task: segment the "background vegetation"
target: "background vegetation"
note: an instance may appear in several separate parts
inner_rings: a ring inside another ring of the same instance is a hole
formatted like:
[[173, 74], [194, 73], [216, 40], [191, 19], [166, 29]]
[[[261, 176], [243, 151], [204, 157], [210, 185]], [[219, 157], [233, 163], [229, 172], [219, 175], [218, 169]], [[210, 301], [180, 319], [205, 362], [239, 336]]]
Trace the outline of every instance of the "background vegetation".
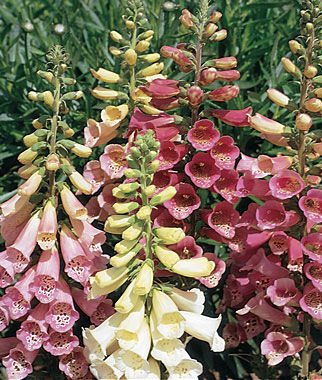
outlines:
[[[22, 137], [34, 130], [30, 122], [39, 115], [42, 105], [29, 101], [26, 94], [33, 89], [41, 91], [43, 82], [36, 74], [38, 69], [45, 70], [45, 54], [53, 44], [62, 44], [70, 56], [70, 76], [78, 79], [75, 88], [82, 90], [85, 94], [83, 100], [74, 103], [68, 116], [77, 137], [82, 143], [84, 127], [88, 118], [99, 120], [99, 112], [103, 105], [89, 93], [89, 89], [94, 86], [95, 80], [90, 73], [90, 68], [102, 67], [117, 72], [120, 68], [107, 48], [115, 43], [109, 39], [109, 32], [114, 29], [120, 30], [122, 12], [126, 6], [126, 0], [2, 0], [0, 7], [0, 160], [0, 203], [13, 195], [14, 190], [21, 180], [17, 174], [19, 164], [15, 157], [23, 150]], [[288, 123], [284, 110], [273, 104], [266, 98], [266, 90], [270, 87], [278, 88], [287, 95], [290, 91], [289, 76], [281, 70], [280, 60], [282, 56], [289, 54], [288, 41], [299, 34], [298, 17], [300, 4], [298, 0], [274, 1], [246, 0], [219, 0], [211, 3], [212, 8], [224, 13], [219, 25], [228, 30], [228, 38], [223, 42], [209, 45], [209, 57], [236, 56], [241, 77], [238, 83], [241, 90], [239, 96], [228, 103], [227, 107], [233, 109], [241, 109], [251, 105], [255, 112], [259, 112], [269, 117], [279, 117], [279, 122]], [[160, 0], [145, 0], [146, 15], [155, 34], [149, 52], [158, 52], [163, 44], [172, 46], [179, 42], [189, 42], [189, 36], [180, 25], [179, 18], [182, 9], [197, 10], [198, 0], [179, 0], [171, 2]], [[246, 379], [249, 371], [261, 371], [268, 366], [261, 366], [260, 359], [251, 365], [247, 356], [217, 354], [218, 362], [214, 362], [207, 345], [199, 342], [191, 347], [194, 356], [198, 356], [207, 368], [222, 368], [221, 376], [229, 376], [235, 379]], [[258, 133], [231, 128], [230, 132], [234, 133], [242, 152], [249, 155], [259, 150], [263, 153], [269, 153], [271, 145], [257, 137]], [[180, 79], [182, 74], [176, 71], [175, 66], [168, 59], [164, 73], [173, 79]], [[219, 373], [205, 372], [209, 379], [219, 379]], [[274, 374], [261, 372], [262, 379], [271, 379]], [[259, 346], [253, 341], [253, 350], [259, 354]], [[83, 161], [76, 161], [75, 166], [81, 166]], [[58, 374], [55, 380], [60, 378]]]

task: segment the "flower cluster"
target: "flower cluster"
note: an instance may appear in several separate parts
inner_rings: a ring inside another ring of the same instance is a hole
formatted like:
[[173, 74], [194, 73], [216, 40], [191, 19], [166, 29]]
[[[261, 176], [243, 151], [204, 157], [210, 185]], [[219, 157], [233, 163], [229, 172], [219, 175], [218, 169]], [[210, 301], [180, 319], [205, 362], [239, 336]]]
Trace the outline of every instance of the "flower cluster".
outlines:
[[73, 130], [61, 119], [60, 112], [67, 112], [66, 101], [78, 99], [83, 95], [80, 91], [61, 94], [62, 86], [76, 84], [74, 79], [63, 76], [68, 58], [59, 46], [55, 46], [47, 57], [53, 68], [46, 72], [39, 70], [38, 74], [54, 87], [54, 91], [38, 93], [32, 91], [28, 94], [30, 99], [44, 102], [52, 112], [52, 116], [44, 115], [32, 122], [37, 131], [24, 137], [24, 143], [28, 148], [19, 155], [18, 160], [24, 165], [18, 172], [25, 182], [18, 187], [17, 194], [7, 201], [1, 204], [1, 234], [5, 241], [5, 251], [1, 252], [0, 277], [1, 288], [5, 288], [5, 293], [0, 300], [0, 331], [4, 330], [12, 320], [22, 322], [16, 333], [17, 339], [1, 342], [4, 357], [3, 362], [9, 379], [23, 379], [33, 371], [32, 365], [41, 347], [50, 354], [59, 357], [59, 367], [69, 379], [87, 378], [88, 369], [78, 337], [72, 332], [74, 324], [79, 318], [79, 312], [75, 310], [74, 300], [81, 310], [91, 318], [92, 323], [99, 324], [114, 312], [110, 301], [102, 298], [87, 302], [90, 275], [105, 267], [108, 259], [102, 252], [101, 246], [106, 240], [105, 234], [89, 223], [87, 210], [76, 197], [67, 183], [55, 180], [59, 172], [69, 177], [72, 184], [81, 192], [87, 194], [91, 193], [91, 185], [72, 165], [68, 157], [69, 151], [81, 157], [88, 157], [91, 153], [91, 149], [69, 139], [73, 134]]
[[[169, 379], [186, 378], [197, 379], [202, 372], [202, 365], [190, 357], [180, 339], [184, 332], [209, 343], [213, 351], [223, 351], [224, 342], [217, 332], [221, 318], [212, 318], [201, 315], [205, 299], [203, 293], [198, 289], [183, 291], [166, 282], [161, 281], [163, 277], [179, 274], [183, 276], [201, 278], [211, 274], [215, 266], [214, 262], [202, 254], [202, 249], [196, 245], [193, 238], [186, 237], [182, 227], [155, 227], [151, 217], [154, 208], [170, 201], [179, 193], [175, 186], [169, 186], [161, 191], [152, 183], [161, 161], [156, 160], [161, 143], [152, 137], [152, 130], [137, 136], [127, 160], [129, 167], [124, 171], [127, 181], [113, 188], [112, 195], [119, 200], [112, 206], [117, 214], [109, 216], [105, 224], [105, 231], [121, 235], [122, 239], [115, 246], [115, 255], [111, 257], [110, 268], [98, 272], [90, 279], [91, 287], [89, 295], [92, 299], [113, 292], [126, 283], [125, 289], [115, 304], [116, 313], [96, 328], [85, 329], [83, 333], [85, 348], [85, 355], [90, 364], [90, 370], [97, 379], [118, 379], [123, 376], [128, 379], [137, 378], [160, 378], [159, 360], [169, 373]], [[190, 259], [188, 247], [194, 255]]]

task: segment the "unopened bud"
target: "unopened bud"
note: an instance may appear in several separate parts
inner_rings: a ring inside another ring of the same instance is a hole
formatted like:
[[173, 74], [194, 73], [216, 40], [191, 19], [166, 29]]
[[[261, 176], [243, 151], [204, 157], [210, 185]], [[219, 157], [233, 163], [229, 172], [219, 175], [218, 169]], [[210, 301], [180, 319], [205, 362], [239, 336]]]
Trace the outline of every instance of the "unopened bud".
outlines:
[[304, 104], [305, 107], [308, 111], [313, 112], [318, 112], [322, 111], [322, 101], [320, 99], [316, 98], [311, 98], [313, 99], [307, 100]]
[[162, 111], [152, 106], [145, 104], [140, 104], [139, 108], [145, 113], [151, 115], [158, 115], [164, 111]]
[[135, 222], [135, 216], [133, 215], [111, 215], [113, 216], [109, 216], [107, 220], [109, 224], [112, 228], [118, 228], [127, 227], [131, 225], [131, 224]]
[[36, 129], [42, 129], [44, 125], [40, 119], [38, 118], [39, 119], [34, 119], [32, 122], [33, 127]]
[[100, 68], [96, 71], [90, 68], [90, 70], [93, 76], [97, 79], [106, 83], [117, 83], [120, 81], [120, 77], [119, 74], [113, 72], [105, 69], [104, 68]]
[[23, 141], [25, 146], [30, 147], [35, 144], [35, 143], [39, 141], [38, 137], [33, 133], [25, 136], [24, 135]]
[[290, 48], [293, 54], [300, 55], [304, 53], [305, 51], [304, 47], [297, 41], [295, 40], [290, 40], [289, 43]]
[[309, 65], [305, 67], [304, 72], [305, 77], [310, 79], [314, 78], [317, 74], [318, 73], [318, 69], [314, 66], [313, 65]]
[[139, 41], [136, 46], [135, 49], [138, 52], [142, 52], [146, 51], [149, 47], [150, 46], [150, 42], [146, 40], [141, 40], [143, 41]]
[[153, 197], [150, 201], [151, 206], [155, 206], [163, 203], [173, 198], [177, 192], [174, 186], [168, 186], [168, 187]]
[[62, 24], [56, 24], [54, 27], [54, 31], [55, 33], [61, 35], [59, 34], [64, 34], [66, 29], [65, 30], [65, 26]]
[[202, 100], [204, 93], [202, 89], [198, 86], [191, 86], [187, 91], [187, 98], [189, 102], [192, 106], [195, 106], [199, 104]]
[[23, 28], [25, 32], [30, 33], [34, 31], [34, 25], [29, 21], [25, 22], [23, 25], [22, 23], [22, 28]]
[[313, 94], [319, 98], [322, 98], [322, 87], [320, 88], [318, 88], [313, 91]]
[[222, 29], [218, 31], [213, 34], [212, 35], [209, 39], [211, 41], [213, 41], [218, 42], [223, 40], [227, 38], [227, 31], [226, 29]]
[[54, 97], [52, 93], [50, 92], [52, 91], [47, 91], [43, 92], [43, 100], [45, 103], [46, 104], [50, 107], [52, 107], [54, 103]]
[[138, 208], [139, 206], [140, 205], [136, 202], [120, 203], [116, 202], [118, 203], [114, 203], [113, 208], [118, 214], [123, 214], [128, 213]]
[[279, 91], [273, 88], [269, 89], [267, 91], [268, 98], [276, 104], [282, 107], [284, 107], [288, 105], [290, 100], [286, 95]]
[[122, 238], [125, 240], [132, 240], [136, 239], [140, 237], [143, 231], [143, 227], [144, 225], [142, 221], [140, 221], [135, 223], [126, 229], [122, 234]]
[[124, 57], [126, 62], [129, 66], [134, 66], [136, 64], [137, 60], [137, 54], [134, 49], [129, 48], [131, 49], [126, 50]]
[[20, 153], [17, 159], [22, 164], [27, 164], [32, 162], [38, 155], [38, 151], [33, 151], [32, 148], [28, 148], [28, 149]]
[[54, 76], [52, 72], [48, 72], [39, 70], [38, 72], [37, 70], [37, 74], [42, 78], [45, 79], [48, 83], [52, 83], [52, 81], [54, 78]]
[[322, 141], [321, 143], [317, 143], [313, 144], [313, 148], [315, 152], [322, 156]]
[[209, 67], [213, 67], [221, 69], [231, 69], [237, 66], [237, 59], [234, 57], [223, 57], [225, 58], [220, 58], [211, 60], [206, 62], [206, 65]]
[[87, 195], [90, 195], [92, 192], [93, 188], [92, 184], [85, 179], [81, 174], [76, 171], [73, 171], [69, 176], [69, 178], [71, 182], [78, 190]]
[[73, 136], [75, 133], [73, 129], [72, 128], [68, 128], [63, 131], [63, 135], [65, 138], [69, 138]]
[[151, 214], [152, 210], [152, 208], [150, 206], [146, 205], [147, 206], [142, 206], [138, 212], [136, 213], [136, 217], [140, 220], [145, 220], [149, 218]]
[[298, 79], [301, 79], [302, 75], [300, 70], [289, 58], [285, 57], [284, 56], [281, 60], [283, 68], [289, 73], [293, 76]]
[[130, 182], [132, 183], [121, 184], [118, 186], [119, 190], [123, 192], [124, 193], [130, 193], [137, 190], [140, 186], [141, 185], [137, 182]]
[[134, 22], [130, 20], [126, 20], [125, 24], [127, 29], [131, 30], [134, 29], [135, 25], [135, 24]]
[[127, 178], [140, 178], [141, 174], [142, 173], [138, 170], [136, 169], [132, 169], [129, 168], [125, 169], [124, 174]]
[[60, 167], [60, 161], [58, 156], [54, 152], [47, 157], [46, 164], [46, 169], [50, 171], [57, 171]]
[[82, 97], [83, 96], [83, 92], [81, 91], [72, 91], [74, 92], [69, 92], [64, 94], [61, 99], [64, 100], [76, 100]]
[[158, 53], [150, 53], [152, 54], [143, 55], [142, 54], [139, 58], [149, 63], [152, 63], [158, 61], [160, 58], [160, 54]]
[[186, 14], [182, 14], [179, 18], [179, 19], [181, 23], [185, 28], [189, 30], [194, 26], [195, 26], [190, 17]]
[[306, 24], [306, 29], [309, 34], [311, 34], [314, 29], [314, 27], [313, 23], [309, 23], [311, 22], [307, 23]]
[[207, 21], [208, 22], [216, 23], [217, 22], [221, 19], [222, 15], [222, 13], [217, 11], [216, 11], [214, 12], [210, 15], [210, 16]]
[[128, 98], [126, 94], [121, 92], [109, 89], [102, 87], [97, 87], [92, 90], [90, 90], [91, 94], [95, 97], [102, 100], [125, 99], [127, 99]]
[[184, 231], [180, 228], [164, 227], [154, 228], [154, 232], [158, 238], [162, 240], [165, 245], [175, 244], [179, 242], [184, 239], [185, 235]]
[[176, 4], [170, 1], [165, 1], [167, 2], [163, 3], [163, 8], [164, 10], [169, 12], [175, 10], [177, 8]]
[[60, 63], [62, 64], [59, 64], [58, 70], [59, 74], [63, 74], [67, 69], [68, 68], [66, 64], [64, 63]]
[[144, 194], [149, 197], [153, 196], [156, 190], [156, 186], [154, 185], [150, 185], [146, 187], [143, 191]]
[[154, 160], [147, 168], [147, 173], [149, 174], [153, 174], [158, 170], [160, 163], [160, 161], [158, 160]]
[[249, 117], [250, 126], [259, 131], [266, 134], [280, 134], [284, 132], [285, 126], [258, 113], [257, 113], [253, 116]]
[[43, 95], [42, 93], [38, 93], [34, 91], [30, 91], [28, 94], [28, 98], [31, 100], [35, 101], [39, 101], [43, 100]]
[[113, 46], [110, 46], [109, 49], [110, 53], [114, 56], [118, 57], [122, 55], [124, 53], [121, 50]]
[[80, 157], [87, 158], [91, 155], [92, 151], [92, 149], [88, 147], [81, 144], [75, 143], [74, 142], [74, 146], [71, 149], [72, 152], [76, 155]]
[[166, 247], [161, 245], [157, 245], [155, 248], [155, 253], [160, 262], [165, 266], [169, 268], [170, 268], [180, 260], [180, 256], [174, 251], [173, 251]]
[[121, 34], [116, 31], [111, 31], [110, 34], [111, 39], [115, 42], [120, 43], [122, 42], [123, 38]]
[[210, 68], [202, 71], [200, 77], [200, 83], [203, 85], [208, 85], [214, 82], [217, 78], [217, 70], [214, 68]]
[[30, 178], [32, 174], [33, 174], [39, 169], [38, 166], [35, 165], [31, 163], [30, 163], [23, 166], [18, 169], [18, 174], [21, 178], [26, 179]]
[[141, 76], [145, 77], [154, 75], [158, 74], [162, 71], [164, 67], [164, 63], [162, 62], [157, 62], [159, 63], [155, 63], [143, 69], [137, 73], [137, 76]]
[[307, 114], [303, 113], [299, 114], [298, 114], [296, 118], [295, 123], [299, 130], [305, 131], [309, 130], [312, 125], [312, 121], [311, 117]]

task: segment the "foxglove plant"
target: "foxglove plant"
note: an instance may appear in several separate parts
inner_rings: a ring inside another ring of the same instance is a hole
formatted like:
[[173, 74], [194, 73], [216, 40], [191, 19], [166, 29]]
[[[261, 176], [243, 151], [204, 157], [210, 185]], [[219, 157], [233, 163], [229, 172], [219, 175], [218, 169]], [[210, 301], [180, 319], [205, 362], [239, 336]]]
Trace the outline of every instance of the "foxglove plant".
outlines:
[[[74, 167], [68, 157], [71, 152], [80, 157], [88, 157], [91, 153], [91, 149], [69, 139], [75, 133], [60, 115], [68, 112], [67, 101], [80, 99], [83, 95], [81, 91], [62, 93], [66, 86], [76, 84], [75, 80], [64, 75], [67, 68], [68, 57], [60, 46], [54, 46], [47, 56], [48, 64], [51, 68], [47, 71], [38, 71], [38, 75], [54, 88], [43, 92], [30, 91], [28, 95], [31, 100], [44, 103], [52, 114], [42, 115], [32, 123], [36, 131], [24, 137], [24, 143], [28, 148], [18, 156], [19, 162], [25, 165], [17, 172], [26, 181], [18, 187], [17, 194], [7, 201], [1, 204], [1, 233], [5, 241], [6, 250], [1, 253], [1, 286], [5, 289], [5, 293], [1, 298], [1, 332], [13, 320], [22, 323], [16, 333], [17, 340], [15, 345], [10, 344], [2, 360], [9, 379], [23, 379], [33, 371], [32, 365], [42, 347], [47, 352], [60, 360], [60, 369], [71, 379], [87, 379], [88, 370], [78, 338], [74, 335], [73, 326], [79, 318], [79, 313], [75, 308], [74, 300], [82, 305], [80, 309], [86, 309], [88, 287], [90, 275], [105, 267], [109, 258], [102, 254], [101, 246], [105, 241], [105, 234], [90, 224], [87, 210], [76, 197], [71, 187], [63, 179], [69, 177], [71, 184], [79, 191], [85, 194], [91, 194], [92, 186]], [[100, 299], [90, 307], [92, 320], [97, 325], [115, 310], [105, 300], [106, 307], [97, 308], [104, 301]], [[66, 358], [71, 355], [79, 359], [71, 366]], [[84, 295], [85, 300], [79, 301], [80, 297], [72, 297], [77, 291]]]

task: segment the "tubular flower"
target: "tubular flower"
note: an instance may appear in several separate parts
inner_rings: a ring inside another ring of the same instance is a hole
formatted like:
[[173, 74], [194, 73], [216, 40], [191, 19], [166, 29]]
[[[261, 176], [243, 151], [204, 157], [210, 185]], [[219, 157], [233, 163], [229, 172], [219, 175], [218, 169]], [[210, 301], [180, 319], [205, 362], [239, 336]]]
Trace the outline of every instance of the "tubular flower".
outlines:
[[290, 198], [299, 193], [303, 190], [305, 186], [304, 182], [299, 174], [291, 170], [281, 170], [274, 176], [270, 179], [269, 184], [273, 196], [280, 199], [285, 199]]
[[210, 156], [214, 159], [217, 166], [221, 169], [233, 169], [236, 160], [240, 152], [238, 147], [234, 145], [234, 139], [229, 136], [222, 136], [215, 144], [210, 151]]
[[224, 201], [216, 204], [212, 212], [208, 215], [207, 219], [208, 225], [212, 228], [218, 233], [226, 238], [231, 239], [235, 234], [235, 226], [239, 219], [239, 213], [235, 210], [231, 204], [226, 201]]
[[301, 245], [304, 252], [308, 254], [309, 257], [313, 260], [319, 262], [317, 263], [322, 263], [322, 233], [314, 233], [307, 235], [301, 239]]
[[192, 129], [190, 129], [187, 136], [188, 140], [194, 148], [203, 151], [207, 151], [213, 148], [214, 144], [219, 140], [220, 136], [219, 131], [214, 128], [214, 124], [211, 120], [204, 119], [197, 121], [194, 125]]
[[38, 229], [37, 242], [41, 249], [46, 250], [53, 248], [56, 241], [57, 227], [57, 220], [56, 209], [51, 201], [48, 201], [45, 206], [44, 209], [40, 224]]
[[106, 173], [110, 178], [122, 178], [124, 171], [127, 166], [126, 158], [127, 150], [120, 145], [116, 144], [108, 144], [104, 150], [104, 154], [100, 156], [101, 167]]
[[322, 190], [314, 189], [312, 189], [308, 191], [307, 195], [300, 198], [299, 202], [299, 206], [302, 211], [303, 211], [306, 218], [315, 223], [321, 223], [322, 221]]
[[209, 153], [199, 152], [193, 156], [193, 159], [185, 165], [185, 171], [195, 185], [201, 188], [208, 188], [214, 184], [216, 180], [220, 177], [220, 169], [216, 166], [214, 161]]

